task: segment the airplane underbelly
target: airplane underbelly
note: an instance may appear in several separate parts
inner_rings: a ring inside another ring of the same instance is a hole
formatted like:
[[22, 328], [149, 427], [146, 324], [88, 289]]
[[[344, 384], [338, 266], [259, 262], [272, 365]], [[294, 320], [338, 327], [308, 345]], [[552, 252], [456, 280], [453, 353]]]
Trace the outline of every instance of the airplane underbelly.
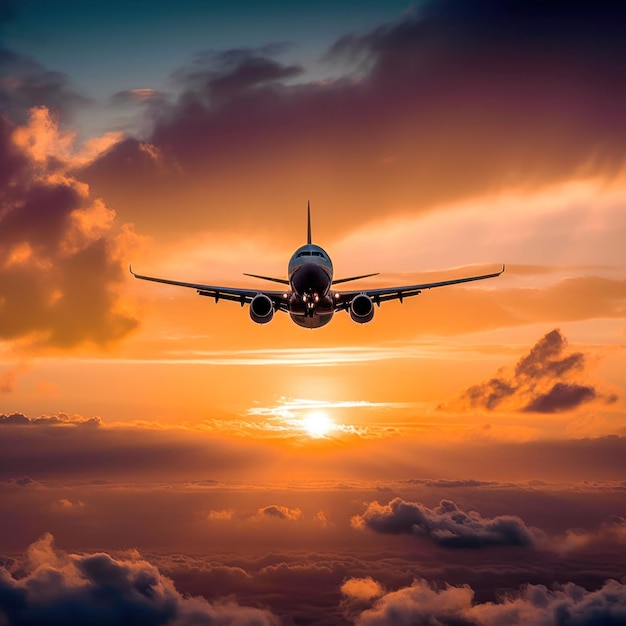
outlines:
[[302, 327], [307, 328], [319, 328], [329, 323], [333, 316], [333, 312], [325, 314], [315, 314], [312, 316], [299, 315], [290, 313], [290, 316], [293, 322]]

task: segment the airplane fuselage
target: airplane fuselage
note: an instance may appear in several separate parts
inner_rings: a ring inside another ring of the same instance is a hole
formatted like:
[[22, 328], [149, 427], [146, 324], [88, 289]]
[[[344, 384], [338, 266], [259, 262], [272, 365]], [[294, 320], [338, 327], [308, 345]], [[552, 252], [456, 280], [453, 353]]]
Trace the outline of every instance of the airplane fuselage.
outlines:
[[332, 318], [334, 310], [333, 293], [331, 289], [333, 278], [333, 267], [330, 257], [321, 247], [314, 244], [305, 244], [295, 251], [288, 264], [288, 278], [291, 289], [289, 296], [289, 313], [292, 320], [301, 327], [316, 328], [326, 325]]

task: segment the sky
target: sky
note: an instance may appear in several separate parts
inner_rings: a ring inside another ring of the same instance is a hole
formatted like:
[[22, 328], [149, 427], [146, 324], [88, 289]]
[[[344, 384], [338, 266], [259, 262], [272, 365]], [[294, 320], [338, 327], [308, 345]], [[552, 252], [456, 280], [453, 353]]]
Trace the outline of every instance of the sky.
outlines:
[[[0, 10], [0, 624], [277, 625], [618, 625], [626, 622], [626, 253], [626, 103], [625, 12], [619, 3], [512, 0], [432, 0], [417, 2], [164, 2], [3, 1]], [[416, 298], [381, 304], [370, 323], [357, 325], [341, 312], [323, 329], [303, 330], [282, 313], [261, 327], [237, 304], [197, 297], [194, 291], [134, 280], [128, 271], [220, 286], [265, 286], [243, 272], [285, 277], [289, 257], [305, 240], [307, 201], [312, 209], [313, 240], [331, 255], [337, 277], [380, 272], [363, 286], [411, 284], [506, 269], [497, 279], [427, 291]]]

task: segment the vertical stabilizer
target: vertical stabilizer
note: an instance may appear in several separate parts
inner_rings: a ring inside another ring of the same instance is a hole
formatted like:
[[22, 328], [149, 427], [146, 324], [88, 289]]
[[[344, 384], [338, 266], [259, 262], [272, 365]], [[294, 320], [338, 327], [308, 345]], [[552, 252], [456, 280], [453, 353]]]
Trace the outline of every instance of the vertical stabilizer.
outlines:
[[312, 242], [311, 229], [311, 222], [310, 205], [310, 201], [308, 201], [307, 206], [308, 211], [307, 222], [307, 244], [311, 244]]

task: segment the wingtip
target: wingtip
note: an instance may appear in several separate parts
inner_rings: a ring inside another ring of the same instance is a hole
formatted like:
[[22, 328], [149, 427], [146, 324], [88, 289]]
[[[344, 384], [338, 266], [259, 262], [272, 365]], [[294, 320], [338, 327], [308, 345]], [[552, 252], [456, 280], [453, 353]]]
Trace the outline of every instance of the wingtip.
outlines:
[[129, 271], [131, 275], [135, 276], [135, 274], [132, 269], [132, 264], [129, 264]]

